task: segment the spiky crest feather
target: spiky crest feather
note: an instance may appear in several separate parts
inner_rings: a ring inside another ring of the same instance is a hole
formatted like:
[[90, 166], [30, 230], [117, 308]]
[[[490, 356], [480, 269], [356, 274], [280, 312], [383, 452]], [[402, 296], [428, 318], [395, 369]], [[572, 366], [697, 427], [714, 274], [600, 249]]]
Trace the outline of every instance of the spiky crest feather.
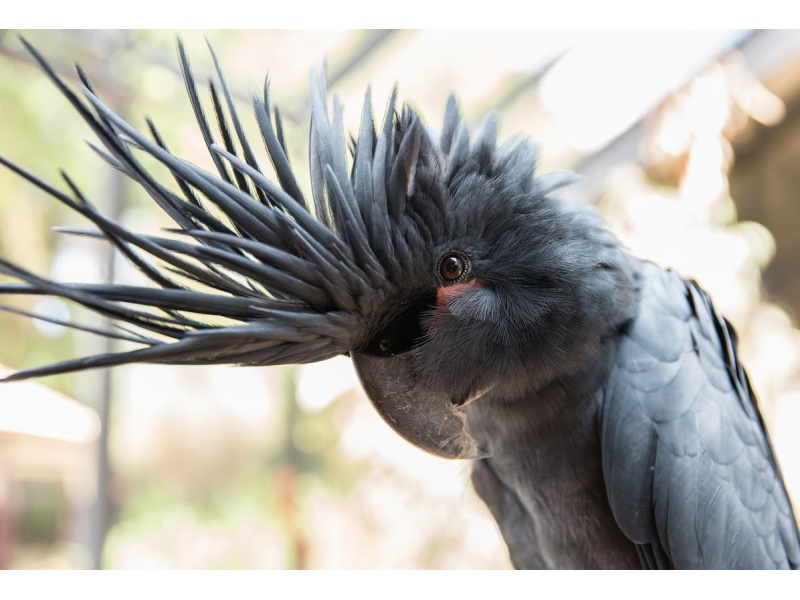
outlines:
[[[254, 115], [278, 181], [270, 181], [261, 170], [248, 141], [218, 61], [209, 45], [219, 83], [209, 82], [209, 90], [222, 141], [219, 145], [207, 120], [183, 44], [178, 40], [178, 55], [190, 105], [217, 173], [212, 174], [171, 154], [153, 122], [147, 121], [152, 140], [121, 119], [98, 98], [85, 74], [78, 68], [82, 98], [70, 89], [31, 45], [21, 40], [35, 61], [93, 130], [105, 149], [92, 146], [105, 161], [141, 186], [176, 224], [175, 238], [137, 234], [101, 214], [64, 173], [69, 195], [1, 156], [0, 163], [87, 218], [98, 230], [65, 232], [105, 238], [157, 287], [137, 287], [114, 284], [93, 285], [52, 282], [0, 258], [0, 272], [25, 282], [0, 284], [0, 294], [48, 294], [73, 301], [115, 321], [134, 326], [123, 333], [67, 323], [70, 327], [142, 344], [143, 348], [70, 360], [14, 373], [10, 380], [130, 363], [274, 365], [318, 361], [357, 348], [385, 316], [383, 301], [399, 292], [411, 297], [427, 278], [428, 264], [418, 261], [464, 227], [451, 202], [448, 188], [473, 175], [509, 178], [529, 190], [538, 152], [527, 140], [496, 151], [497, 123], [490, 119], [473, 145], [454, 98], [449, 99], [440, 145], [430, 139], [417, 113], [407, 106], [396, 113], [397, 89], [393, 91], [379, 130], [373, 121], [370, 90], [366, 94], [352, 160], [349, 166], [340, 103], [335, 95], [329, 114], [324, 72], [311, 75], [310, 179], [314, 211], [313, 215], [289, 162], [278, 109], [271, 107], [268, 80], [262, 96], [253, 98]], [[153, 157], [172, 173], [180, 194], [159, 183], [136, 158], [138, 151]], [[540, 186], [542, 192], [569, 181], [563, 178]], [[203, 314], [226, 318], [222, 326], [203, 319]]]

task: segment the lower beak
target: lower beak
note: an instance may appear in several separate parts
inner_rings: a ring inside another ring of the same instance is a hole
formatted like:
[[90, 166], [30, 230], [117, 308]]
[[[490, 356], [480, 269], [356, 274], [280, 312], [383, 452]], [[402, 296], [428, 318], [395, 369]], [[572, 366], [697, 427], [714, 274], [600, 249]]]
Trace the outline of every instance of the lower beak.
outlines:
[[383, 419], [402, 437], [414, 445], [437, 456], [452, 459], [473, 459], [485, 457], [465, 430], [466, 413], [455, 406], [444, 393], [421, 396], [417, 385], [412, 362], [412, 352], [406, 352], [390, 356], [376, 356], [351, 352], [356, 370], [367, 395]]

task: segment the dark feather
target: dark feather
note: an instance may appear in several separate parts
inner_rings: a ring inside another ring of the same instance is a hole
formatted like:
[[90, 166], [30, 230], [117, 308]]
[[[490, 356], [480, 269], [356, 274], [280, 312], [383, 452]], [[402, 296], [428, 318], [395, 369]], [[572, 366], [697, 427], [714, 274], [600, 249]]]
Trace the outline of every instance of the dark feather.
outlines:
[[[0, 294], [53, 295], [72, 301], [112, 320], [107, 328], [84, 326], [3, 306], [7, 310], [136, 345], [135, 349], [70, 360], [18, 372], [7, 381], [131, 363], [269, 365], [318, 361], [345, 352], [352, 356], [374, 404], [394, 429], [420, 447], [450, 458], [477, 458], [472, 481], [495, 517], [517, 567], [666, 568], [799, 567], [800, 535], [753, 391], [737, 355], [735, 334], [698, 285], [627, 255], [592, 208], [558, 201], [549, 195], [575, 178], [562, 172], [534, 178], [539, 148], [527, 139], [511, 139], [498, 147], [498, 119], [491, 114], [473, 139], [454, 98], [449, 98], [438, 146], [411, 107], [398, 108], [395, 87], [379, 127], [373, 121], [371, 92], [366, 91], [357, 138], [344, 134], [343, 108], [335, 95], [329, 111], [325, 73], [311, 73], [309, 155], [311, 198], [307, 200], [289, 162], [279, 109], [271, 106], [268, 85], [252, 105], [277, 182], [262, 174], [215, 55], [216, 79], [208, 83], [221, 141], [213, 138], [182, 43], [177, 49], [190, 107], [217, 172], [212, 174], [174, 155], [151, 120], [144, 135], [104, 104], [79, 68], [80, 96], [65, 84], [30, 45], [22, 41], [42, 70], [97, 135], [99, 158], [140, 186], [176, 225], [161, 236], [136, 233], [101, 214], [68, 176], [64, 192], [3, 157], [0, 163], [90, 221], [98, 229], [65, 231], [105, 239], [147, 277], [152, 286], [55, 282], [0, 259], [0, 271], [16, 281], [0, 284]], [[163, 184], [138, 161], [144, 153], [165, 168], [174, 181]]]
[[624, 333], [615, 369], [607, 387], [603, 424], [603, 463], [611, 505], [622, 529], [636, 543], [660, 549], [677, 568], [767, 568], [800, 566], [800, 536], [786, 492], [748, 381], [736, 357], [729, 327], [713, 308], [704, 291], [651, 264], [642, 268], [642, 294], [639, 317]]

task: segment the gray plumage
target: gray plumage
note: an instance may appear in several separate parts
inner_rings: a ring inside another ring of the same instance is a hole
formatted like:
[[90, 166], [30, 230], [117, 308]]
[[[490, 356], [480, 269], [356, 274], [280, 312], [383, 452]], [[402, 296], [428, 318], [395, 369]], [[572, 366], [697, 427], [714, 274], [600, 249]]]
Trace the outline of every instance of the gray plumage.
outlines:
[[[71, 360], [15, 373], [8, 380], [131, 363], [271, 365], [310, 362], [349, 352], [369, 397], [390, 425], [412, 443], [443, 457], [474, 459], [473, 483], [500, 526], [517, 568], [798, 568], [800, 544], [796, 522], [747, 377], [737, 358], [735, 334], [697, 284], [626, 254], [591, 207], [559, 202], [549, 194], [573, 179], [567, 172], [534, 178], [538, 150], [530, 141], [516, 140], [497, 146], [497, 119], [491, 114], [473, 140], [453, 98], [448, 102], [441, 139], [434, 142], [412, 108], [396, 109], [396, 89], [376, 130], [368, 90], [352, 152], [347, 153], [341, 105], [335, 96], [329, 112], [324, 74], [311, 76], [310, 202], [304, 195], [289, 162], [278, 111], [271, 106], [267, 84], [253, 109], [278, 183], [261, 173], [215, 56], [218, 83], [209, 87], [222, 142], [215, 140], [182, 46], [179, 55], [190, 103], [217, 172], [213, 175], [172, 155], [152, 122], [148, 138], [103, 105], [80, 70], [82, 98], [69, 89], [27, 43], [37, 63], [98, 135], [100, 157], [139, 184], [177, 225], [171, 236], [146, 236], [130, 231], [100, 214], [66, 175], [64, 192], [2, 157], [3, 164], [87, 218], [97, 229], [67, 233], [102, 237], [118, 249], [153, 283], [152, 287], [55, 283], [0, 259], [0, 271], [21, 281], [0, 285], [0, 294], [51, 294], [76, 302], [125, 325], [108, 331], [72, 326], [141, 345], [138, 349]], [[140, 152], [152, 156], [173, 174], [175, 188], [158, 181], [137, 160]]]

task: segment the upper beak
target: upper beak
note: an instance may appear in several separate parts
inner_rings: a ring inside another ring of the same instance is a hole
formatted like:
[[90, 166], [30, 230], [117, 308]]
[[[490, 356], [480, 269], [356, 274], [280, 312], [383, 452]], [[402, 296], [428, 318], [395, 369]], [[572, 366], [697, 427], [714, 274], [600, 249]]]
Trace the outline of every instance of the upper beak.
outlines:
[[412, 352], [406, 352], [389, 356], [375, 356], [351, 351], [355, 367], [367, 395], [385, 421], [403, 438], [420, 448], [440, 457], [454, 459], [473, 459], [485, 457], [465, 430], [466, 413], [452, 404], [450, 398], [443, 393], [421, 395], [417, 385], [412, 363]]

